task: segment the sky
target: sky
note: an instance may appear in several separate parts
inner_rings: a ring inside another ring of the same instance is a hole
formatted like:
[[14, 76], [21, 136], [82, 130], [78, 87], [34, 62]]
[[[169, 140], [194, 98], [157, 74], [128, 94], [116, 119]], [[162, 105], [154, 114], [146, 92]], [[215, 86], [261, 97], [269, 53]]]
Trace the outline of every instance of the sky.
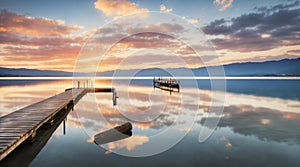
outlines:
[[157, 67], [162, 68], [170, 68], [185, 67], [194, 68], [213, 65], [248, 62], [258, 62], [288, 58], [291, 59], [300, 57], [300, 1], [290, 0], [253, 0], [249, 1], [235, 0], [203, 0], [199, 1], [189, 0], [182, 1], [178, 0], [149, 1], [143, 0], [66, 0], [62, 1], [56, 0], [49, 1], [21, 0], [0, 0], [0, 67], [15, 68], [23, 68], [72, 71], [76, 68], [86, 72], [95, 71], [106, 71], [118, 69], [136, 69]]

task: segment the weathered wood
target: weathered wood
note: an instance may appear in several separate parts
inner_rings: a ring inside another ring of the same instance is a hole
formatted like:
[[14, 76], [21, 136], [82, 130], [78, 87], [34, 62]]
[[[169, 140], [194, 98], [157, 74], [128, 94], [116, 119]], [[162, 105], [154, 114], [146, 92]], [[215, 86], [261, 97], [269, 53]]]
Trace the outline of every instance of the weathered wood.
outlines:
[[111, 142], [112, 142], [126, 138], [131, 136], [132, 134], [132, 127], [131, 123], [127, 122], [127, 123], [121, 125], [108, 130], [95, 135], [94, 138], [94, 142], [99, 145], [100, 144], [105, 144]]
[[[73, 108], [74, 104], [78, 102], [86, 93], [93, 92], [115, 92], [114, 88], [73, 88], [69, 89], [66, 89], [65, 92], [56, 95], [41, 101], [18, 110], [0, 118], [0, 161], [5, 157], [23, 142], [26, 140], [34, 141], [37, 130], [44, 124], [47, 123], [53, 124], [53, 118], [57, 113], [61, 111], [65, 111], [69, 108]], [[113, 103], [116, 104], [116, 102]]]
[[83, 95], [87, 93], [87, 90], [83, 89], [71, 89], [64, 92], [26, 107], [14, 112], [0, 118], [0, 161], [6, 156], [25, 140], [29, 139], [32, 141], [34, 140], [37, 129], [43, 125], [44, 123], [51, 122], [54, 115], [55, 115], [66, 107], [73, 106], [69, 104], [73, 103], [74, 99], [79, 100]]

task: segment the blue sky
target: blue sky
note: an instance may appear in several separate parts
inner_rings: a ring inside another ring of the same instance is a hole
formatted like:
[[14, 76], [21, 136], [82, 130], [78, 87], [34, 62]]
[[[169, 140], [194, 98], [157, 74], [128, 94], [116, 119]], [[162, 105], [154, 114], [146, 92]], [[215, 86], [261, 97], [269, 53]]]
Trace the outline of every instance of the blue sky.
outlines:
[[[101, 26], [107, 18], [99, 10], [95, 9], [94, 4], [95, 0], [59, 0], [47, 1], [25, 0], [26, 1], [18, 0], [0, 0], [0, 9], [5, 9], [20, 14], [24, 14], [36, 17], [42, 17], [65, 20], [69, 24], [84, 25], [87, 29]], [[280, 0], [242, 0], [234, 1], [230, 9], [223, 11], [219, 11], [220, 7], [214, 4], [212, 0], [175, 0], [166, 0], [162, 1], [150, 0], [137, 0], [131, 1], [137, 4], [141, 7], [147, 8], [151, 11], [160, 11], [160, 5], [163, 4], [168, 8], [172, 8], [173, 9], [172, 13], [191, 18], [201, 18], [202, 24], [206, 24], [216, 19], [235, 17], [245, 13], [248, 13], [256, 7], [275, 5], [284, 3], [288, 3], [288, 1]], [[89, 20], [93, 18], [93, 22]]]
[[[118, 0], [114, 1], [104, 0], [69, 0], [59, 1], [55, 0], [51, 1], [19, 0], [0, 0], [1, 20], [0, 67], [23, 68], [48, 69], [72, 71], [80, 51], [90, 35], [98, 30], [109, 22], [119, 18], [124, 15], [140, 12], [160, 11], [166, 13], [171, 13], [185, 19], [204, 31], [205, 35], [216, 49], [215, 54], [219, 57], [221, 64], [227, 64], [237, 62], [260, 61], [277, 60], [285, 58], [296, 58], [300, 56], [299, 41], [299, 17], [299, 1], [291, 0], [286, 1], [280, 0], [200, 0], [202, 1], [188, 0], [183, 1], [177, 0], [150, 1], [148, 0]], [[176, 31], [177, 35], [186, 31], [177, 31], [178, 25], [167, 25], [162, 22], [155, 23], [148, 18], [144, 18], [144, 27], [163, 25], [169, 30]], [[148, 48], [142, 53], [150, 55], [149, 62], [151, 57], [160, 57], [170, 53], [163, 51], [159, 51], [155, 52], [152, 46]], [[173, 50], [174, 54], [192, 62], [191, 56], [187, 56], [188, 52]], [[122, 48], [123, 54], [128, 54], [130, 50], [137, 53], [142, 48], [130, 48], [127, 41], [126, 48]], [[109, 35], [114, 36], [120, 35], [120, 30], [116, 30], [113, 34], [102, 34], [102, 37]], [[112, 53], [112, 58], [116, 60], [121, 56]], [[195, 63], [190, 66], [195, 67], [204, 65], [200, 63]], [[131, 29], [137, 29], [142, 27], [131, 27]], [[182, 56], [178, 53], [186, 53]], [[165, 48], [157, 48], [162, 50]], [[170, 38], [168, 42], [172, 41]]]

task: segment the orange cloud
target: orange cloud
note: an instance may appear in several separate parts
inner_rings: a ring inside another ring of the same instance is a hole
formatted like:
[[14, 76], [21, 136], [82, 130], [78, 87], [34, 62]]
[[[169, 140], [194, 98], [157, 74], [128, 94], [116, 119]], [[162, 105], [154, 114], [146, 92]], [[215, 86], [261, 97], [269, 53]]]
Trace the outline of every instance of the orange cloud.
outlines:
[[67, 124], [75, 126], [77, 128], [82, 127], [82, 125], [79, 121], [68, 119], [67, 122]]
[[42, 36], [54, 36], [61, 35], [70, 34], [74, 31], [81, 29], [82, 27], [74, 25], [73, 26], [69, 25], [66, 25], [64, 21], [60, 20], [53, 20], [46, 18], [36, 18], [24, 15], [8, 12], [10, 11], [2, 10], [0, 14], [1, 22], [0, 33], [6, 32], [4, 33], [6, 33], [30, 35], [37, 36], [35, 37]]
[[189, 22], [193, 24], [199, 23], [200, 19], [198, 18], [194, 18], [196, 19], [188, 19]]
[[18, 67], [27, 68], [72, 71], [74, 66], [77, 55], [81, 48], [81, 46], [87, 38], [84, 34], [80, 36], [76, 36], [71, 33], [81, 28], [75, 25], [67, 25], [61, 20], [53, 20], [46, 18], [36, 18], [24, 15], [14, 13], [4, 10], [2, 10], [0, 14], [1, 21], [0, 28], [0, 66], [13, 68]]
[[126, 0], [117, 0], [113, 1], [109, 0], [97, 0], [94, 4], [95, 8], [101, 11], [107, 16], [113, 16], [117, 17], [127, 15], [138, 13], [144, 13], [148, 12], [148, 9], [144, 8], [139, 8], [137, 4]]
[[125, 148], [129, 151], [130, 151], [134, 150], [137, 146], [142, 145], [150, 140], [149, 139], [147, 136], [141, 135], [133, 135], [133, 136], [123, 140], [117, 141], [112, 143], [108, 143], [108, 148], [109, 150], [113, 150]]

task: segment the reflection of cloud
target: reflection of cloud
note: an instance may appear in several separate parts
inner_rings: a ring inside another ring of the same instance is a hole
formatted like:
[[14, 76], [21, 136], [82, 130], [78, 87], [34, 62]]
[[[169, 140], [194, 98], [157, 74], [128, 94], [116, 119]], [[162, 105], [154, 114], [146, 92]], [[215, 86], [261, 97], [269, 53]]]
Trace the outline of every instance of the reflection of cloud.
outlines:
[[246, 107], [245, 111], [249, 111], [250, 110], [246, 108], [252, 106], [256, 108], [265, 108], [270, 109], [276, 111], [285, 112], [296, 113], [300, 114], [300, 112], [299, 108], [300, 102], [295, 100], [286, 100], [277, 98], [269, 97], [265, 97], [252, 95], [236, 94], [230, 93], [226, 93], [226, 100], [224, 105], [227, 106], [233, 106], [233, 105]]
[[[169, 96], [167, 91], [167, 95], [160, 93], [154, 93], [152, 87], [148, 87], [135, 85], [130, 88], [129, 93], [129, 98], [127, 98], [126, 90], [127, 86], [122, 84], [118, 84], [117, 87], [119, 99], [118, 100], [118, 105], [116, 108], [112, 106], [111, 94], [95, 94], [96, 99], [93, 98], [93, 96], [86, 96], [81, 99], [79, 103], [75, 108], [75, 110], [77, 113], [80, 121], [85, 128], [91, 130], [91, 134], [93, 134], [120, 124], [131, 120], [127, 119], [141, 120], [144, 122], [132, 122], [134, 126], [138, 128], [143, 130], [151, 128], [154, 129], [160, 129], [166, 126], [169, 126], [175, 123], [176, 118], [181, 114], [185, 114], [182, 110], [181, 98], [181, 94]], [[191, 114], [193, 108], [198, 108], [195, 106], [193, 107], [188, 105], [186, 106], [192, 109], [186, 109], [187, 112], [191, 110]], [[190, 94], [192, 101], [195, 94]], [[110, 123], [105, 125], [105, 120]], [[183, 122], [176, 121], [178, 124]], [[97, 100], [97, 106], [94, 105]], [[151, 96], [148, 96], [150, 92]]]
[[231, 148], [233, 146], [231, 142], [230, 143], [229, 139], [224, 136], [223, 135], [220, 139], [220, 141], [227, 143], [225, 145], [226, 148]]
[[65, 122], [67, 122], [67, 124], [75, 126], [77, 128], [82, 127], [82, 124], [78, 121], [69, 119]]
[[268, 119], [261, 119], [261, 124], [266, 125], [270, 123], [272, 121]]
[[[265, 140], [265, 139], [279, 142], [300, 143], [300, 134], [298, 133], [300, 130], [300, 119], [299, 114], [294, 113], [288, 114], [281, 111], [276, 110], [268, 108], [264, 108], [249, 106], [243, 106], [236, 105], [232, 106], [228, 106], [224, 108], [224, 115], [231, 114], [228, 116], [222, 117], [218, 125], [220, 127], [230, 127], [235, 132], [245, 135], [253, 135], [257, 136], [260, 140]], [[209, 118], [203, 118], [200, 122], [202, 125], [204, 122], [204, 120], [215, 119], [213, 118], [208, 117]], [[294, 118], [290, 120], [290, 116]], [[297, 115], [298, 116], [292, 116], [292, 115]]]
[[283, 113], [283, 117], [284, 119], [295, 120], [300, 120], [300, 114], [292, 113]]
[[134, 126], [142, 130], [149, 129], [150, 127], [154, 125], [154, 123], [152, 122], [136, 122], [135, 124], [134, 122]]
[[94, 143], [94, 136], [90, 137], [87, 141], [89, 143]]
[[56, 132], [55, 135], [57, 137], [63, 136], [63, 133], [61, 132]]
[[113, 152], [110, 150], [108, 150], [104, 153], [107, 154], [111, 154]]
[[190, 127], [182, 127], [184, 128], [180, 128], [179, 130], [185, 132], [189, 132], [193, 129]]
[[149, 141], [149, 138], [147, 136], [139, 135], [134, 135], [131, 137], [127, 138], [123, 140], [118, 141], [110, 143], [108, 143], [108, 149], [113, 151], [113, 150], [125, 148], [129, 151], [133, 150], [134, 149], [138, 146], [143, 144]]
[[71, 87], [71, 81], [69, 81], [65, 80], [65, 81], [26, 81], [27, 82], [21, 81], [8, 81], [8, 84], [15, 84], [17, 85], [0, 86], [0, 98], [1, 96], [0, 105], [0, 116], [2, 116], [14, 111], [15, 111], [24, 107], [30, 105], [59, 93], [63, 92], [66, 87]]
[[229, 142], [227, 142], [226, 145], [227, 148], [231, 148], [232, 146], [233, 145]]
[[113, 1], [107, 0], [97, 0], [94, 4], [95, 8], [101, 10], [105, 15], [110, 16], [121, 16], [138, 13], [143, 13], [148, 12], [148, 9], [144, 8], [139, 8], [137, 4], [135, 3], [133, 3], [128, 0], [117, 0]]

